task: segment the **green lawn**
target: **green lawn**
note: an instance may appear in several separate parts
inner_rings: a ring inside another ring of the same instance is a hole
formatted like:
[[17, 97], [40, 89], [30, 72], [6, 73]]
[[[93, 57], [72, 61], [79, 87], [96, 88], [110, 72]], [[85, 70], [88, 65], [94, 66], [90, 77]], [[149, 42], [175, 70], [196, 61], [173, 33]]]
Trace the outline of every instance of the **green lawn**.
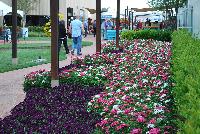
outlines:
[[[49, 37], [26, 37], [25, 40], [28, 41], [47, 41], [45, 40], [49, 41], [52, 39]], [[20, 37], [22, 38], [20, 38], [18, 39], [23, 41], [24, 39], [25, 38]]]
[[[12, 65], [12, 48], [11, 44], [0, 45], [0, 73], [24, 68], [34, 66], [41, 64], [43, 64], [50, 63], [51, 59], [51, 48], [49, 43], [41, 43], [37, 44], [19, 44], [18, 47], [18, 53], [17, 51], [18, 57], [18, 65]], [[62, 44], [61, 50], [59, 54], [59, 58], [60, 60], [64, 60], [65, 58], [65, 51]], [[85, 46], [89, 46], [93, 44], [92, 42], [83, 42], [82, 45]], [[39, 55], [42, 59], [46, 59], [46, 61], [44, 62], [36, 62], [36, 61], [39, 57]], [[69, 47], [71, 44], [71, 40], [68, 41]]]

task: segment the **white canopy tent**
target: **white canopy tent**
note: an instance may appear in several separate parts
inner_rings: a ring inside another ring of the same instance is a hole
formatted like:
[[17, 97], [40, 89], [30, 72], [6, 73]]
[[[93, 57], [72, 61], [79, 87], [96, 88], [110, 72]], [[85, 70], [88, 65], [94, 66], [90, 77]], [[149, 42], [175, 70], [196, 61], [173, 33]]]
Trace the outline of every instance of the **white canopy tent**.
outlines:
[[[12, 12], [12, 7], [9, 6], [1, 1], [0, 2], [0, 16], [4, 16], [11, 12]], [[23, 11], [19, 10], [17, 10], [17, 13], [21, 15], [23, 18]]]

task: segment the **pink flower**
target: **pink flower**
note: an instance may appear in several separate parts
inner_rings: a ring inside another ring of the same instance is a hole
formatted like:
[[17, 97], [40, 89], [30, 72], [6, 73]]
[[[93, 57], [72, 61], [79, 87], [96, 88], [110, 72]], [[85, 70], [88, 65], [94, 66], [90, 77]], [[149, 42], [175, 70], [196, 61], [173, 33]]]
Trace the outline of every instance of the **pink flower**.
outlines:
[[150, 124], [154, 124], [156, 121], [153, 117], [149, 122]]
[[136, 121], [141, 123], [145, 121], [144, 117], [140, 116], [136, 119], [138, 120]]
[[117, 132], [118, 131], [123, 128], [126, 127], [130, 126], [126, 124], [122, 124], [116, 127]]
[[105, 107], [104, 110], [106, 112], [110, 111], [109, 110], [108, 107]]
[[83, 76], [86, 74], [83, 72], [81, 72], [80, 75]]
[[112, 127], [115, 126], [119, 124], [119, 121], [115, 121], [112, 123], [111, 124], [110, 126]]
[[160, 133], [160, 129], [158, 128], [152, 128], [149, 133], [150, 134], [159, 134]]
[[112, 109], [111, 112], [111, 114], [117, 114], [117, 110], [116, 109]]
[[142, 133], [142, 129], [138, 128], [136, 128], [132, 130], [130, 134], [141, 134]]
[[124, 114], [129, 114], [131, 111], [130, 107], [129, 109], [125, 109], [124, 112]]

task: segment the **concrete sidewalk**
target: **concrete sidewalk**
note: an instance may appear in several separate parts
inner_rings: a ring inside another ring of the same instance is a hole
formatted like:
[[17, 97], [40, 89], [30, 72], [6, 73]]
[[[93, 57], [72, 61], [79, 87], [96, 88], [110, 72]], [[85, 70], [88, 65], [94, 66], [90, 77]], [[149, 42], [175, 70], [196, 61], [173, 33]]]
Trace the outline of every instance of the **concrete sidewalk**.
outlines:
[[[16, 106], [18, 104], [23, 101], [25, 97], [25, 93], [23, 91], [23, 87], [24, 75], [28, 74], [31, 72], [36, 71], [41, 69], [50, 70], [51, 66], [51, 64], [42, 64], [44, 65], [40, 65], [23, 69], [12, 71], [4, 73], [0, 73], [0, 118], [2, 118], [10, 114], [10, 110]], [[87, 36], [89, 37], [83, 38], [84, 41], [92, 41], [93, 43], [93, 45], [82, 48], [82, 54], [83, 52], [82, 58], [84, 55], [93, 54], [96, 52], [96, 38], [95, 38], [91, 35]], [[59, 62], [59, 67], [63, 67], [70, 64], [71, 62], [71, 58], [75, 57], [73, 56], [70, 54], [69, 54], [66, 60], [62, 61]]]

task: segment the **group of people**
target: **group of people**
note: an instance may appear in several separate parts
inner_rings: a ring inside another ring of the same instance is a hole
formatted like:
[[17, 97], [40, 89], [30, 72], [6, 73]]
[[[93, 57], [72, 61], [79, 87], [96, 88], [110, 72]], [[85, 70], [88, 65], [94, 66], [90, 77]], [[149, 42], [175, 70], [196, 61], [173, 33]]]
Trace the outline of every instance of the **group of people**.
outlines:
[[[79, 16], [76, 16], [75, 20], [72, 21], [69, 27], [68, 32], [65, 27], [65, 22], [63, 20], [59, 22], [59, 40], [58, 49], [60, 52], [61, 44], [63, 44], [66, 52], [66, 56], [69, 52], [69, 49], [67, 43], [67, 37], [69, 32], [72, 38], [72, 47], [71, 54], [74, 55], [76, 49], [77, 51], [77, 56], [78, 56], [82, 55], [81, 51], [82, 45], [82, 34], [84, 34], [84, 37], [87, 37], [88, 28], [88, 24], [86, 20], [82, 25], [82, 23], [79, 19]], [[93, 29], [94, 31], [93, 30], [94, 38], [96, 35], [96, 20], [94, 20], [93, 25]]]
[[[87, 37], [88, 34], [90, 29], [91, 29], [91, 27], [89, 27], [88, 20], [85, 20], [84, 23], [84, 37]], [[92, 32], [95, 38], [96, 34], [96, 20], [94, 20], [92, 25]]]

